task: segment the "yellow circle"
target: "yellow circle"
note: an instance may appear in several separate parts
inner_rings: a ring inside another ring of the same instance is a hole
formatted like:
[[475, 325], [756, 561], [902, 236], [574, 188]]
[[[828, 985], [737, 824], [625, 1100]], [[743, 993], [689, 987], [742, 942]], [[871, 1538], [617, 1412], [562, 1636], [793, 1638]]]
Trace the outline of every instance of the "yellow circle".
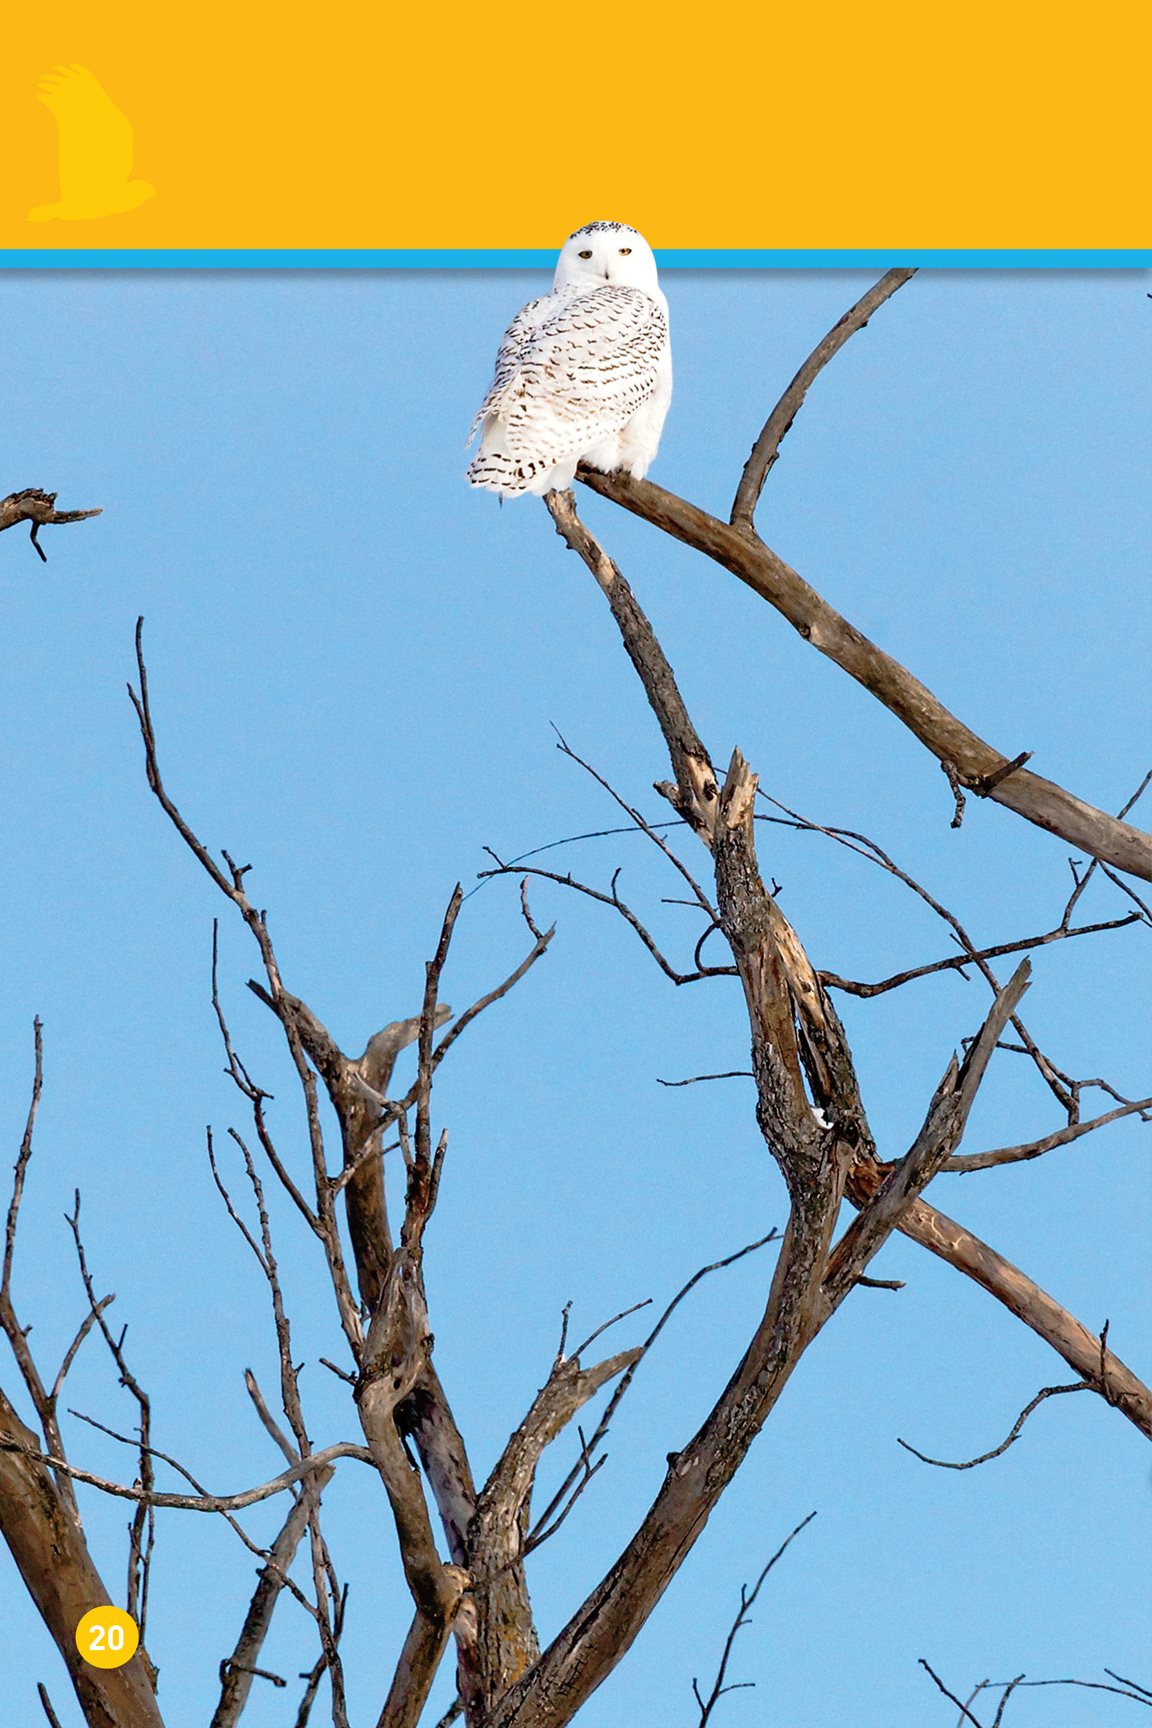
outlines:
[[90, 1665], [103, 1669], [114, 1669], [128, 1662], [135, 1653], [139, 1642], [139, 1629], [134, 1619], [124, 1611], [109, 1604], [88, 1610], [76, 1627], [75, 1639], [80, 1655]]

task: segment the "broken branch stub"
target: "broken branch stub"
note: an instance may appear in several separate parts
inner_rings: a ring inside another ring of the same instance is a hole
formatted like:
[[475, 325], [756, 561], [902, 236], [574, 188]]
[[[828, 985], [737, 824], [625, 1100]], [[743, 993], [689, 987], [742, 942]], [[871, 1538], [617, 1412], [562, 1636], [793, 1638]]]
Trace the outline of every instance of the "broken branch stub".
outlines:
[[29, 522], [31, 542], [41, 561], [48, 561], [38, 538], [40, 528], [46, 525], [66, 525], [102, 514], [102, 507], [69, 511], [58, 511], [55, 507], [56, 493], [49, 493], [37, 488], [26, 488], [0, 499], [0, 533], [22, 522]]

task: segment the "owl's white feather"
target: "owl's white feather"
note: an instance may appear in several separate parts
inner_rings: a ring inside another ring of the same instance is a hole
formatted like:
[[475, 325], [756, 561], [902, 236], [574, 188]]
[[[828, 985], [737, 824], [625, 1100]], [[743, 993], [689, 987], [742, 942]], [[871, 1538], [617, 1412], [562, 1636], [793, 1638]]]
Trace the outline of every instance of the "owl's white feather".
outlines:
[[511, 323], [500, 344], [493, 381], [473, 424], [472, 437], [480, 430], [480, 446], [468, 469], [469, 482], [509, 497], [570, 486], [579, 462], [607, 472], [621, 470], [642, 478], [656, 453], [673, 386], [666, 300], [658, 285], [656, 263], [648, 244], [633, 228], [614, 222], [594, 222], [573, 233], [560, 252], [552, 292], [528, 303]]

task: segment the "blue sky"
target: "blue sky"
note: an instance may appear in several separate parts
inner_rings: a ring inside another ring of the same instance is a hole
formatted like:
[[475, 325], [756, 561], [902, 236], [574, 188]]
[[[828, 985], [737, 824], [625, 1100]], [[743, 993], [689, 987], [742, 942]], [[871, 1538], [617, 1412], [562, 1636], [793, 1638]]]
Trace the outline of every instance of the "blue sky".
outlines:
[[[0, 837], [5, 881], [0, 1099], [13, 1156], [27, 1104], [33, 1014], [45, 1020], [46, 1089], [17, 1257], [16, 1300], [53, 1367], [84, 1313], [63, 1213], [79, 1185], [88, 1253], [154, 1402], [155, 1439], [213, 1487], [237, 1489], [279, 1468], [242, 1388], [244, 1366], [274, 1386], [274, 1341], [262, 1283], [210, 1185], [203, 1130], [245, 1124], [223, 1066], [208, 995], [211, 919], [221, 916], [221, 980], [237, 1045], [270, 1091], [282, 1152], [303, 1169], [302, 1127], [268, 1014], [243, 988], [259, 957], [149, 798], [125, 684], [142, 613], [162, 760], [172, 793], [205, 840], [252, 864], [251, 893], [267, 909], [286, 979], [352, 1051], [385, 1021], [413, 1012], [452, 884], [474, 887], [489, 845], [506, 857], [617, 822], [601, 790], [556, 750], [555, 731], [656, 820], [661, 742], [598, 593], [534, 499], [500, 508], [463, 485], [464, 440], [502, 328], [542, 278], [497, 272], [12, 274], [0, 280], [6, 402], [0, 491], [41, 484], [100, 520], [45, 532], [46, 566], [17, 532], [0, 537]], [[915, 1659], [924, 1655], [960, 1695], [985, 1676], [1146, 1673], [1148, 1464], [1135, 1430], [1087, 1394], [1047, 1402], [1008, 1456], [976, 1472], [930, 1471], [895, 1442], [958, 1458], [994, 1445], [1035, 1390], [1072, 1377], [1045, 1347], [953, 1271], [897, 1240], [875, 1267], [903, 1292], [858, 1291], [804, 1360], [739, 1477], [633, 1652], [579, 1717], [586, 1728], [695, 1722], [690, 1678], [711, 1676], [743, 1582], [810, 1509], [820, 1514], [777, 1569], [737, 1647], [724, 1728], [916, 1728], [953, 1719]], [[774, 549], [998, 747], [1105, 808], [1119, 808], [1149, 767], [1149, 302], [1139, 273], [957, 272], [917, 276], [821, 376], [768, 483], [758, 523]], [[547, 1374], [566, 1300], [580, 1332], [647, 1295], [665, 1302], [695, 1269], [784, 1221], [783, 1188], [756, 1132], [748, 1081], [665, 1090], [661, 1078], [746, 1067], [747, 1028], [729, 980], [675, 991], [603, 907], [539, 883], [532, 908], [559, 932], [545, 961], [461, 1041], [438, 1081], [434, 1109], [451, 1147], [427, 1262], [439, 1367], [482, 1474]], [[1052, 927], [1069, 889], [1068, 848], [996, 806], [972, 804], [958, 833], [941, 771], [900, 726], [732, 578], [595, 497], [580, 500], [652, 615], [701, 732], [720, 761], [739, 743], [772, 794], [820, 821], [867, 831], [989, 943]], [[677, 389], [653, 479], [723, 512], [763, 415], [804, 355], [872, 277], [849, 272], [668, 273]], [[931, 1197], [1007, 1254], [1147, 1372], [1147, 1129], [1130, 1120], [1029, 1166], [938, 1180]], [[543, 1634], [558, 1627], [626, 1541], [678, 1447], [721, 1389], [763, 1304], [765, 1255], [708, 1281], [679, 1312], [621, 1409], [603, 1472], [531, 1574]], [[948, 953], [947, 934], [905, 890], [817, 837], [762, 828], [761, 859], [817, 966], [874, 979]], [[253, 1580], [252, 1562], [222, 1525], [172, 1513], [162, 1520], [149, 1639], [169, 1728], [206, 1722]], [[1135, 929], [1040, 951], [1024, 1017], [1063, 1068], [1147, 1092], [1147, 931]], [[984, 1017], [984, 986], [951, 975], [843, 1009], [882, 1152], [904, 1150], [952, 1050]], [[383, 1496], [363, 1466], [347, 1464], [329, 1494], [331, 1538], [351, 1589], [347, 1655], [353, 1721], [373, 1720], [410, 1617]], [[317, 1442], [357, 1436], [341, 1387], [315, 1361], [340, 1349], [321, 1263], [279, 1203], [274, 1218]], [[603, 887], [622, 864], [621, 890], [684, 961], [697, 932], [650, 847], [630, 835], [574, 843], [546, 860]], [[442, 993], [461, 1009], [513, 968], [528, 947], [511, 881], [483, 886], [462, 913]], [[59, 1663], [1, 1554], [9, 1649], [0, 1684], [7, 1721], [33, 1722], [42, 1677], [67, 1728], [80, 1720]], [[970, 1126], [970, 1150], [1032, 1138], [1059, 1125], [1051, 1100], [1018, 1057], [999, 1057]], [[1111, 1725], [1133, 1706], [1099, 1692], [1020, 1692], [1007, 1719], [1019, 1728]], [[68, 1404], [127, 1429], [133, 1413], [91, 1340], [69, 1379]], [[89, 1495], [84, 1508], [105, 1579], [121, 1590], [124, 1511]], [[283, 1604], [266, 1665], [292, 1677], [314, 1658], [300, 1611]], [[127, 1478], [131, 1454], [71, 1422], [73, 1461]], [[263, 1689], [244, 1718], [258, 1728], [293, 1720], [294, 1694]], [[1128, 909], [1099, 881], [1080, 904], [1086, 920]], [[616, 1349], [639, 1338], [643, 1316], [616, 1329]], [[544, 1485], [573, 1455], [558, 1442]]]

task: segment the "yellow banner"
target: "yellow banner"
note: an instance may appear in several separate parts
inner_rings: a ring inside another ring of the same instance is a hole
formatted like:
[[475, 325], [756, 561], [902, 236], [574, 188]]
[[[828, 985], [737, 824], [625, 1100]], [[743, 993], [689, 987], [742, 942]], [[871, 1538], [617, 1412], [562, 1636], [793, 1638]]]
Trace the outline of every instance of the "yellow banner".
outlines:
[[1147, 10], [1128, 0], [1086, 8], [980, 0], [955, 8], [917, 3], [719, 6], [697, 10], [596, 3], [525, 13], [478, 3], [308, 8], [200, 0], [194, 5], [60, 0], [10, 8], [0, 60], [0, 248], [551, 249], [576, 225], [599, 216], [629, 221], [658, 248], [1133, 249], [1147, 245]]

